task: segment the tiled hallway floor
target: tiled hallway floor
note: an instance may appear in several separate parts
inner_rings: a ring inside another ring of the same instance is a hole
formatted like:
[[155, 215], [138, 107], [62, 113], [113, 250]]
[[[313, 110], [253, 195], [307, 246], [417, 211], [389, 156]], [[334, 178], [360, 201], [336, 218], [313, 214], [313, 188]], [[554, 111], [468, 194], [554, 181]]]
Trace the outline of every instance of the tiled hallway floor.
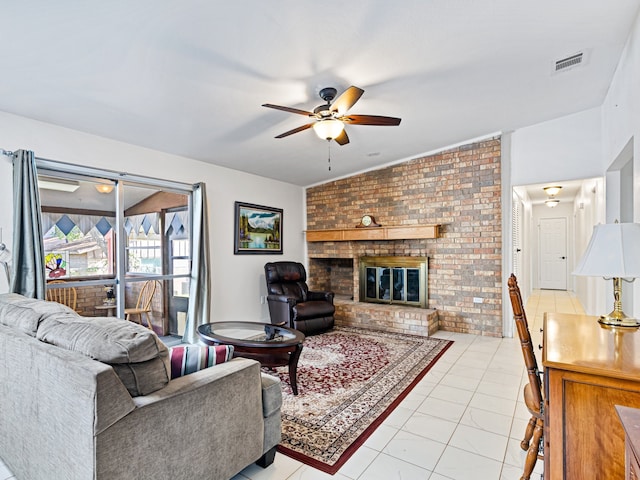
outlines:
[[[232, 480], [312, 480], [323, 479], [350, 480], [447, 480], [518, 480], [521, 476], [525, 453], [518, 447], [529, 417], [522, 400], [522, 387], [526, 377], [520, 346], [516, 338], [499, 339], [439, 331], [435, 336], [454, 340], [454, 344], [400, 405], [343, 467], [333, 477], [278, 453], [273, 464], [265, 470], [252, 464]], [[526, 310], [534, 345], [541, 343], [540, 332], [544, 312], [585, 313], [572, 292], [556, 291], [535, 291], [527, 301]], [[11, 478], [11, 474], [0, 461], [0, 480]], [[542, 462], [538, 462], [535, 472], [542, 473]]]

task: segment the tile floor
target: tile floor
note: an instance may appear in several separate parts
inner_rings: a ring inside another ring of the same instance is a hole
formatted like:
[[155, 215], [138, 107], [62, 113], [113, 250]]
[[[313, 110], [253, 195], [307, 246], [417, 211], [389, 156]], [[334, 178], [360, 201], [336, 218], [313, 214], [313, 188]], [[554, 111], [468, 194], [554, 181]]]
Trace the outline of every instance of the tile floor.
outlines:
[[[518, 447], [529, 416], [521, 398], [522, 385], [526, 379], [523, 360], [518, 340], [514, 338], [498, 339], [439, 331], [435, 336], [454, 340], [454, 344], [400, 405], [341, 469], [333, 477], [278, 453], [273, 464], [266, 470], [251, 464], [232, 480], [318, 480], [322, 479], [349, 480], [518, 480], [521, 476], [525, 453]], [[540, 332], [544, 312], [584, 313], [581, 305], [571, 292], [555, 291], [535, 291], [527, 301], [526, 310], [534, 345], [541, 343]], [[15, 479], [0, 460], [0, 480]], [[535, 473], [542, 474], [542, 462], [537, 463]]]

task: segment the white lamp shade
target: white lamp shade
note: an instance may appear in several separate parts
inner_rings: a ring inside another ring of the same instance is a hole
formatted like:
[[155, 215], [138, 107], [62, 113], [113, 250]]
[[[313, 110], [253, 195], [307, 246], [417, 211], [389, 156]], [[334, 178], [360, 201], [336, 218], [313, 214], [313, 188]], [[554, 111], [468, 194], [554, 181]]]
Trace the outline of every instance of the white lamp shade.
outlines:
[[640, 223], [615, 223], [613, 224], [601, 224], [594, 227], [593, 234], [584, 254], [573, 273], [580, 276], [598, 276], [608, 278], [623, 278], [628, 279], [640, 277]]
[[344, 123], [340, 121], [335, 119], [330, 118], [328, 119], [324, 119], [317, 122], [313, 125], [314, 130], [320, 139], [329, 140], [334, 139], [339, 136], [344, 129]]

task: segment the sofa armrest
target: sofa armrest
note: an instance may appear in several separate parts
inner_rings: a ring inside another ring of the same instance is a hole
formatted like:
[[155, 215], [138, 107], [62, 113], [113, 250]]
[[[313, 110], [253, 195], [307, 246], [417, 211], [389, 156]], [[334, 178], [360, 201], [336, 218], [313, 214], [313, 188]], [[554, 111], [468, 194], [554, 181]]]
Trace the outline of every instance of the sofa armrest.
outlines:
[[313, 291], [309, 291], [307, 295], [308, 300], [318, 301], [322, 301], [323, 300], [329, 302], [333, 304], [335, 294], [332, 292]]
[[173, 380], [164, 388], [148, 395], [133, 398], [137, 408], [96, 438], [97, 464], [97, 479], [131, 479], [131, 467], [144, 459], [144, 478], [179, 478], [189, 471], [189, 476], [195, 478], [230, 478], [246, 466], [259, 459], [263, 454], [265, 423], [263, 418], [262, 385], [259, 362], [238, 358]]
[[283, 399], [280, 379], [272, 375], [261, 373], [261, 374], [263, 409], [263, 417], [266, 418], [281, 409]]
[[144, 407], [151, 404], [168, 400], [176, 396], [185, 395], [203, 389], [212, 388], [215, 382], [228, 377], [237, 372], [250, 368], [254, 364], [260, 364], [252, 360], [241, 358], [234, 358], [233, 360], [211, 367], [171, 380], [166, 387], [145, 396], [132, 397], [137, 408]]

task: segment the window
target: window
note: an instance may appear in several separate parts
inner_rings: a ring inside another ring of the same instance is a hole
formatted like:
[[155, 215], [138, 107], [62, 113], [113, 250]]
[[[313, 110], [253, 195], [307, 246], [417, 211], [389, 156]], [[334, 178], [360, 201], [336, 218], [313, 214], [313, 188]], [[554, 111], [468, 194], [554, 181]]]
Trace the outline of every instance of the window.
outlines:
[[127, 271], [132, 273], [155, 274], [163, 274], [162, 256], [162, 244], [159, 223], [159, 216], [156, 212], [126, 217], [125, 222], [125, 230], [127, 233]]
[[57, 279], [75, 277], [97, 277], [112, 276], [115, 270], [114, 241], [114, 235], [112, 225], [116, 223], [114, 217], [98, 217], [89, 215], [73, 214], [70, 209], [68, 214], [58, 214], [43, 212], [42, 216], [44, 225], [51, 225], [44, 235], [46, 279]]
[[[179, 333], [188, 309], [191, 260], [190, 199], [192, 186], [128, 175], [125, 181], [117, 174], [63, 164], [59, 164], [65, 171], [58, 171], [48, 165], [38, 169], [45, 253], [46, 275], [47, 281], [62, 280], [77, 289], [79, 312], [86, 316], [103, 316], [109, 307], [122, 317], [125, 308], [135, 306], [142, 286], [149, 280], [157, 280], [160, 286], [152, 299], [151, 323], [156, 332], [162, 334]], [[55, 284], [48, 284], [47, 288], [61, 288]]]

